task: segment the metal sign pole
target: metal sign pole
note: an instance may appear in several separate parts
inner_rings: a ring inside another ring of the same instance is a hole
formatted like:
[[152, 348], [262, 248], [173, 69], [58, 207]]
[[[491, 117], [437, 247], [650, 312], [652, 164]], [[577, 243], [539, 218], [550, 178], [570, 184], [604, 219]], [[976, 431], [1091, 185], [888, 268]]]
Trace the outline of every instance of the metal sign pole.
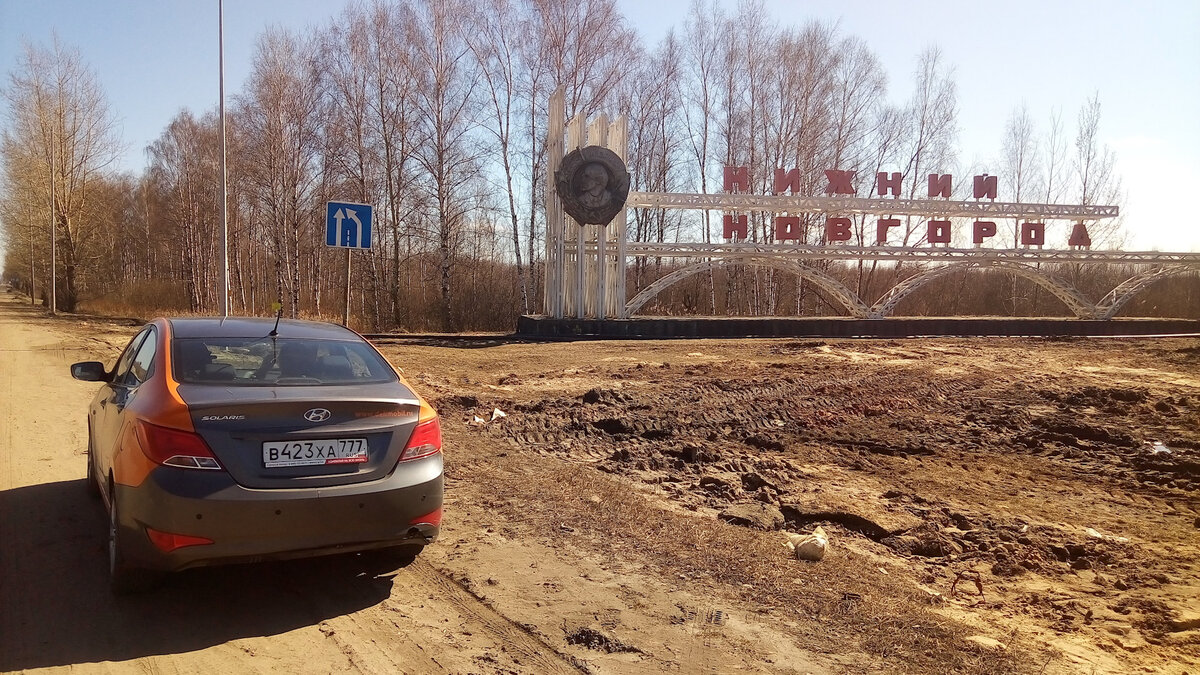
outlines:
[[346, 248], [345, 271], [346, 286], [345, 291], [345, 300], [342, 326], [348, 326], [350, 314], [352, 293], [351, 280], [351, 251], [356, 248], [366, 250], [371, 249], [373, 213], [372, 205], [353, 202], [339, 202], [331, 201], [326, 203], [326, 245], [332, 248]]
[[351, 248], [346, 248], [346, 282], [345, 301], [343, 321], [342, 326], [348, 326], [349, 321], [351, 302]]
[[33, 218], [27, 218], [30, 225], [30, 234], [29, 238], [30, 248], [30, 273], [29, 292], [31, 300], [31, 307], [36, 305], [35, 285], [36, 281], [35, 270], [34, 241], [34, 233]]
[[226, 141], [223, 55], [223, 2], [218, 0], [219, 26], [219, 114], [221, 131], [220, 136], [221, 172], [221, 233], [220, 246], [221, 250], [220, 289], [220, 311], [222, 317], [229, 317], [229, 272], [228, 249], [227, 178]]
[[52, 315], [56, 314], [57, 307], [56, 302], [56, 283], [57, 279], [56, 258], [56, 203], [54, 168], [54, 152], [53, 133], [51, 133], [50, 164], [50, 187], [51, 243], [51, 278], [50, 311]]

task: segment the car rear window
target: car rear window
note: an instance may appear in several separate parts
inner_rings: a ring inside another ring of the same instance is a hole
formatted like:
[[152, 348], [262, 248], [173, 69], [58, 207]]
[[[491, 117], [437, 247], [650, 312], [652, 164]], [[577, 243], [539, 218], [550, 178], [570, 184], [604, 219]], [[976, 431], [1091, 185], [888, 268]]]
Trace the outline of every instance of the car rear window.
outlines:
[[390, 366], [368, 344], [353, 341], [288, 338], [224, 338], [177, 338], [172, 341], [173, 372], [178, 382], [250, 386], [286, 386], [345, 385], [396, 381], [396, 375]]

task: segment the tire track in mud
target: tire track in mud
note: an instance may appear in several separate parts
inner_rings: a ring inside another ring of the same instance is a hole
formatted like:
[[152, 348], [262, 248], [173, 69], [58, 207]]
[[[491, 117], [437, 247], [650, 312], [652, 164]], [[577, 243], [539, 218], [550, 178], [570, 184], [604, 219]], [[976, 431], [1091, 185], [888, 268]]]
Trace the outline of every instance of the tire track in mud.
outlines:
[[[666, 387], [638, 387], [636, 393], [618, 405], [580, 406], [576, 400], [551, 399], [525, 410], [518, 420], [505, 422], [506, 436], [515, 445], [552, 450], [557, 446], [568, 446], [568, 453], [594, 460], [607, 454], [597, 444], [611, 448], [616, 443], [631, 451], [663, 441], [711, 441], [749, 431], [778, 433], [800, 441], [839, 443], [839, 439], [810, 431], [834, 421], [834, 416], [879, 417], [891, 411], [917, 409], [921, 400], [936, 396], [944, 399], [960, 394], [966, 387], [934, 382], [918, 392], [882, 388], [870, 373], [856, 377], [817, 381], [789, 378], [768, 385], [741, 379], [695, 379]], [[852, 392], [856, 402], [847, 405], [845, 392]], [[585, 449], [572, 447], [583, 444]]]
[[588, 673], [588, 669], [578, 666], [572, 657], [566, 655], [525, 627], [512, 621], [492, 608], [487, 602], [465, 588], [446, 574], [423, 561], [419, 560], [409, 567], [414, 571], [411, 582], [414, 591], [433, 588], [441, 601], [450, 603], [458, 612], [471, 619], [473, 623], [483, 627], [505, 647], [511, 657], [515, 653], [522, 658], [513, 658], [520, 666], [534, 672], [564, 674]]
[[[988, 465], [992, 457], [1032, 455], [1051, 461], [1055, 470], [1082, 479], [1114, 481], [1145, 491], [1183, 496], [1200, 488], [1200, 446], [1193, 431], [1172, 454], [1150, 452], [1125, 428], [1137, 430], [1151, 413], [1168, 422], [1200, 413], [1200, 397], [1160, 397], [1139, 391], [1108, 391], [1043, 377], [1028, 378], [1020, 371], [1002, 374], [940, 372], [888, 363], [820, 365], [803, 370], [779, 363], [752, 368], [723, 365], [681, 369], [633, 368], [612, 373], [611, 381], [596, 372], [596, 387], [582, 396], [548, 397], [519, 403], [499, 402], [516, 413], [483, 431], [513, 447], [584, 464], [646, 484], [680, 506], [721, 510], [749, 501], [781, 508], [805, 500], [812, 468], [830, 465], [875, 477], [904, 469], [907, 457], [926, 458], [958, 465]], [[899, 511], [923, 518], [937, 515], [915, 502]]]
[[[378, 604], [368, 586], [356, 586], [348, 590], [305, 585], [291, 589], [323, 636], [335, 646], [353, 668], [364, 673], [425, 672], [512, 672], [514, 668], [522, 672], [569, 674], [589, 672], [532, 631], [499, 613], [484, 600], [426, 561], [419, 559], [404, 567], [390, 572], [383, 568], [367, 569], [368, 574], [378, 573], [380, 584], [389, 584], [388, 597]], [[368, 610], [331, 616], [330, 607], [343, 604], [371, 606]], [[358, 600], [346, 597], [346, 592], [363, 596]], [[375, 559], [370, 553], [361, 557], [368, 561]]]

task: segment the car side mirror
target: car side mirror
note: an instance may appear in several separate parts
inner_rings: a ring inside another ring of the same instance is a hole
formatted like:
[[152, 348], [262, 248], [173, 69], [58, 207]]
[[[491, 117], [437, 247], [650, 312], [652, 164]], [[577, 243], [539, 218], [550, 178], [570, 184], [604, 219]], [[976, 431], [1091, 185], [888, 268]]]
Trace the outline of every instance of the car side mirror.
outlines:
[[103, 363], [95, 361], [84, 362], [76, 363], [71, 366], [71, 373], [72, 377], [78, 380], [104, 382], [108, 381], [108, 375]]

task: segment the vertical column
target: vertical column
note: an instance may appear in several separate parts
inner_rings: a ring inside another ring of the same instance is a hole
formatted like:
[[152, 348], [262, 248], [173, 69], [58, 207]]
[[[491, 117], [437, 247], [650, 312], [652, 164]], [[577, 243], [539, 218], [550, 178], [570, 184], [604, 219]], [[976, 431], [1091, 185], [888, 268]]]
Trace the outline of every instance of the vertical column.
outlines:
[[[574, 219], [564, 215], [563, 220], [564, 233], [563, 242], [565, 266], [562, 281], [565, 301], [563, 309], [563, 316], [569, 315], [583, 318], [584, 306], [583, 268], [584, 258], [584, 239], [582, 229]], [[585, 140], [584, 130], [585, 116], [577, 113], [571, 120], [567, 127], [566, 147], [564, 152], [569, 152], [584, 146]], [[570, 254], [565, 253], [570, 249]]]
[[[626, 212], [624, 208], [607, 227], [607, 234], [615, 244], [616, 254], [610, 277], [608, 293], [610, 311], [607, 315], [617, 318], [628, 318], [625, 311], [626, 301], [626, 267], [627, 225]], [[608, 147], [627, 164], [627, 118], [621, 115], [612, 123], [609, 130]]]
[[546, 243], [543, 306], [544, 315], [562, 319], [563, 313], [563, 275], [564, 271], [563, 244], [564, 225], [561, 203], [557, 195], [554, 177], [564, 155], [565, 100], [564, 90], [560, 87], [550, 96], [547, 140], [546, 144], [547, 162], [545, 185]]
[[[587, 277], [585, 282], [589, 297], [587, 298], [586, 311], [588, 315], [601, 319], [606, 317], [605, 297], [606, 259], [606, 226], [592, 224], [586, 226], [589, 241], [595, 240], [596, 252], [594, 257], [587, 260]], [[588, 145], [607, 147], [609, 126], [606, 115], [600, 113], [590, 124], [588, 130]]]

